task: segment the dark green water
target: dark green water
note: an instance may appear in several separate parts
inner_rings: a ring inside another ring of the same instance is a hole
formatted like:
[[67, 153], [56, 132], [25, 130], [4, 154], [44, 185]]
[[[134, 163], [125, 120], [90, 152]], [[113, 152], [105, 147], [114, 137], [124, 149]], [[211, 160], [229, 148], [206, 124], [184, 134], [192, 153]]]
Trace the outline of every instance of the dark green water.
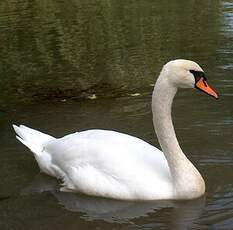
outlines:
[[198, 3], [194, 0], [184, 1], [162, 1], [142, 0], [138, 1], [106, 0], [97, 1], [89, 0], [54, 1], [50, 0], [2, 0], [0, 6], [0, 105], [18, 101], [28, 101], [53, 97], [60, 98], [74, 98], [88, 95], [94, 92], [102, 96], [107, 95], [117, 95], [123, 92], [132, 91], [136, 88], [148, 87], [149, 84], [154, 83], [155, 75], [160, 69], [162, 64], [172, 59], [179, 58], [186, 58], [193, 59], [200, 63], [210, 71], [222, 58], [218, 51], [223, 48], [219, 43], [226, 45], [221, 39], [222, 33], [221, 29], [226, 23], [223, 18], [223, 3], [213, 0], [208, 0]]
[[[232, 76], [233, 66], [232, 62], [233, 48], [233, 3], [225, 1], [103, 1], [57, 1], [20, 1], [0, 1], [0, 92], [1, 96], [0, 121], [0, 229], [30, 230], [65, 229], [220, 229], [233, 229], [233, 142], [232, 138], [233, 118], [233, 80]], [[205, 70], [210, 84], [219, 91], [221, 99], [217, 101], [195, 90], [184, 90], [178, 93], [174, 103], [173, 111], [174, 123], [179, 141], [184, 151], [205, 178], [207, 190], [205, 197], [197, 200], [181, 202], [153, 202], [139, 203], [115, 201], [57, 192], [58, 182], [51, 178], [40, 174], [32, 154], [24, 147], [16, 141], [11, 126], [12, 122], [30, 126], [58, 137], [79, 130], [94, 128], [112, 129], [137, 136], [157, 146], [159, 146], [152, 127], [150, 105], [152, 86], [163, 62], [178, 57], [188, 58], [198, 62]], [[47, 100], [25, 105], [19, 104], [14, 107], [11, 105], [21, 101], [37, 100], [54, 96], [60, 99], [56, 102]], [[87, 94], [96, 93], [97, 100], [70, 100], [69, 97], [79, 98], [80, 92]], [[110, 95], [113, 90], [117, 95], [124, 90], [124, 96], [111, 98], [99, 98], [105, 95]], [[130, 96], [129, 93], [141, 93], [136, 97]]]

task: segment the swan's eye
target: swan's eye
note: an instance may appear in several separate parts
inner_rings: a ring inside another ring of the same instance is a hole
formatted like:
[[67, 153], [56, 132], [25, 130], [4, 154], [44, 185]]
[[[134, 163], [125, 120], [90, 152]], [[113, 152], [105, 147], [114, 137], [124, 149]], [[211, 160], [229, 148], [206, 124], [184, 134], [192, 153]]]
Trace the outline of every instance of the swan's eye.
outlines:
[[207, 80], [207, 79], [204, 72], [200, 71], [192, 70], [190, 70], [190, 73], [192, 73], [195, 79], [195, 82], [198, 82], [202, 77], [206, 82]]

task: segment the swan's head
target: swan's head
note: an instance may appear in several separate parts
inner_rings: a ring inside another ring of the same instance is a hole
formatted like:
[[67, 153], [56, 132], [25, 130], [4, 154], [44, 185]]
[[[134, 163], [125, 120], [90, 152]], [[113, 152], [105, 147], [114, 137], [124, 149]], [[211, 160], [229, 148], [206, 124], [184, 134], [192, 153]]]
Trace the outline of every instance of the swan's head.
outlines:
[[168, 81], [173, 85], [178, 88], [196, 88], [206, 93], [211, 96], [215, 97], [217, 100], [218, 96], [217, 94], [207, 83], [207, 79], [204, 72], [200, 66], [196, 63], [192, 61], [188, 60], [180, 59], [176, 59], [178, 60], [173, 60], [164, 65], [162, 72], [166, 76]]

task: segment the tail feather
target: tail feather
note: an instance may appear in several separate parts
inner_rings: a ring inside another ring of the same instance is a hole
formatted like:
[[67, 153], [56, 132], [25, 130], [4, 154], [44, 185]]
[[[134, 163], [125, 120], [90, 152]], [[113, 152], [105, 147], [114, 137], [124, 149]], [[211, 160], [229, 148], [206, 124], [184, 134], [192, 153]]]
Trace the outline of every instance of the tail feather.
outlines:
[[51, 136], [43, 133], [39, 131], [29, 128], [23, 125], [18, 126], [14, 125], [13, 126], [13, 127], [17, 135], [16, 138], [22, 143], [26, 146], [34, 153], [39, 156], [42, 151], [45, 144], [46, 143], [49, 141], [54, 139], [55, 138]]

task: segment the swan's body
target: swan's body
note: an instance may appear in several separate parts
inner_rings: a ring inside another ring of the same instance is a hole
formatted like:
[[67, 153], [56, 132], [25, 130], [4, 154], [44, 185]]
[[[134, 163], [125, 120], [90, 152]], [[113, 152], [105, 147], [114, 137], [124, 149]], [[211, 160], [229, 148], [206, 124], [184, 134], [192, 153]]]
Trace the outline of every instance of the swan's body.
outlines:
[[[153, 146], [138, 138], [125, 134], [113, 131], [101, 130], [90, 130], [74, 133], [57, 139], [41, 132], [22, 126], [13, 126], [18, 135], [17, 138], [33, 152], [41, 171], [58, 178], [62, 178], [64, 182], [60, 191], [66, 191], [81, 192], [90, 195], [106, 197], [117, 199], [138, 200], [177, 199], [191, 199], [201, 196], [205, 191], [205, 184], [199, 172], [185, 156], [182, 151], [176, 138], [171, 119], [171, 105], [177, 89], [177, 85], [183, 87], [193, 87], [200, 83], [198, 78], [197, 83], [191, 72], [188, 78], [186, 71], [193, 70], [202, 73], [202, 69], [194, 62], [183, 60], [175, 60], [165, 65], [160, 74], [155, 86], [152, 102], [153, 119], [155, 128], [163, 153]], [[206, 92], [214, 97], [213, 92]], [[182, 78], [182, 82], [178, 77]]]
[[[36, 153], [35, 156], [42, 171], [52, 176], [63, 178], [64, 184], [61, 190], [66, 191], [77, 191], [92, 195], [108, 197], [120, 199], [155, 199], [156, 197], [160, 199], [168, 199], [172, 193], [170, 172], [165, 158], [162, 152], [156, 148], [142, 140], [132, 136], [113, 131], [103, 130], [88, 130], [86, 131], [74, 133], [58, 139], [52, 138], [42, 144], [43, 148]], [[35, 131], [23, 126], [19, 126], [20, 132], [25, 133], [30, 132], [32, 136]], [[156, 184], [151, 182], [156, 180]]]

